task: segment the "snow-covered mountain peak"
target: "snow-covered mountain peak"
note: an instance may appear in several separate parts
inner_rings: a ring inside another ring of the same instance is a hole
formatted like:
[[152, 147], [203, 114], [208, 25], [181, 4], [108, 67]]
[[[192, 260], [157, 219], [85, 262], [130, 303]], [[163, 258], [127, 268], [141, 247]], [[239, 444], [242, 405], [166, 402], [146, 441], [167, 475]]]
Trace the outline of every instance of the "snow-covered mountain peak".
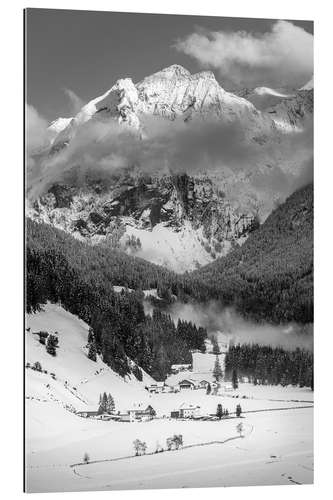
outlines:
[[187, 69], [180, 65], [176, 64], [175, 64], [161, 70], [154, 74], [150, 76], [150, 78], [157, 77], [162, 77], [170, 79], [171, 78], [177, 78], [184, 77], [186, 78], [191, 76], [191, 74]]

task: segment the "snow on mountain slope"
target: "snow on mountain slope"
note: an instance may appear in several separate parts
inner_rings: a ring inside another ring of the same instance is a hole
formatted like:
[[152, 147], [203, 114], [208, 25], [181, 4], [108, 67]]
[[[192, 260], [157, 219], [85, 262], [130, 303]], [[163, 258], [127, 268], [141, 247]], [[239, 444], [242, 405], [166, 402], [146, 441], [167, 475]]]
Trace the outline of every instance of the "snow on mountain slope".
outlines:
[[303, 91], [301, 90], [312, 90], [314, 87], [314, 78], [312, 75], [312, 77], [304, 86], [299, 89], [299, 90]]
[[277, 104], [282, 100], [291, 98], [295, 96], [295, 92], [288, 89], [275, 89], [267, 87], [257, 87], [253, 89], [244, 89], [237, 91], [237, 95], [238, 95], [246, 99], [250, 102], [259, 110], [263, 112], [267, 110], [268, 108]]
[[145, 78], [135, 85], [131, 78], [119, 79], [108, 91], [86, 104], [68, 125], [59, 133], [54, 142], [53, 151], [57, 151], [67, 145], [82, 125], [92, 119], [106, 123], [111, 119], [129, 127], [143, 136], [145, 132], [141, 119], [143, 115], [157, 115], [173, 120], [177, 117], [181, 117], [186, 122], [194, 117], [213, 118], [229, 122], [239, 118], [251, 137], [266, 134], [272, 131], [274, 124], [268, 116], [262, 114], [247, 100], [224, 90], [216, 80], [214, 74], [210, 71], [203, 71], [193, 75], [180, 65], [172, 65]]
[[73, 118], [73, 117], [66, 118], [60, 117], [59, 118], [55, 120], [49, 125], [48, 130], [55, 135], [60, 133], [63, 130], [69, 125]]
[[[153, 382], [152, 378], [143, 372], [143, 381], [139, 382], [133, 375], [122, 378], [112, 370], [98, 357], [97, 363], [87, 358], [87, 346], [88, 325], [58, 305], [48, 303], [42, 312], [27, 315], [26, 323], [30, 331], [26, 331], [26, 362], [32, 366], [36, 361], [40, 361], [42, 368], [48, 373], [40, 373], [30, 368], [26, 368], [26, 398], [42, 400], [46, 403], [56, 403], [61, 407], [69, 406], [76, 410], [91, 409], [97, 409], [99, 396], [104, 391], [113, 395], [117, 410], [125, 410], [134, 401], [147, 402], [147, 393], [144, 386]], [[55, 357], [48, 354], [44, 345], [39, 342], [39, 337], [32, 332], [45, 331], [51, 333], [58, 332], [59, 346]]]
[[[94, 244], [106, 243], [113, 247], [122, 249], [129, 253], [182, 272], [210, 262], [215, 258], [226, 254], [234, 241], [242, 243], [247, 234], [254, 228], [255, 203], [248, 192], [246, 196], [240, 196], [232, 202], [228, 201], [225, 189], [220, 188], [217, 180], [203, 176], [191, 177], [185, 175], [157, 178], [132, 178], [114, 185], [111, 189], [101, 193], [92, 191], [88, 192], [60, 185], [48, 191], [50, 192], [29, 206], [27, 212], [30, 217], [53, 225]], [[241, 188], [246, 187], [246, 182], [240, 182]]]
[[[201, 228], [195, 232], [189, 222], [185, 222], [183, 227], [179, 231], [175, 232], [163, 223], [157, 224], [151, 231], [147, 231], [130, 226], [126, 226], [126, 231], [125, 235], [134, 236], [140, 239], [141, 247], [136, 255], [152, 262], [166, 267], [180, 273], [184, 272], [184, 270], [191, 270], [208, 263], [214, 260], [211, 254], [207, 252], [201, 242], [203, 237]], [[225, 242], [225, 254], [229, 248], [230, 242]]]
[[306, 121], [312, 120], [313, 116], [313, 88], [303, 89], [296, 92], [295, 96], [289, 99], [283, 99], [277, 104], [267, 109], [267, 111], [273, 119], [278, 130], [282, 131], [284, 133], [301, 132]]
[[259, 95], [266, 95], [266, 94], [278, 97], [287, 98], [292, 96], [285, 93], [283, 93], [274, 89], [273, 89], [266, 87], [258, 87], [254, 89], [254, 93], [258, 94]]

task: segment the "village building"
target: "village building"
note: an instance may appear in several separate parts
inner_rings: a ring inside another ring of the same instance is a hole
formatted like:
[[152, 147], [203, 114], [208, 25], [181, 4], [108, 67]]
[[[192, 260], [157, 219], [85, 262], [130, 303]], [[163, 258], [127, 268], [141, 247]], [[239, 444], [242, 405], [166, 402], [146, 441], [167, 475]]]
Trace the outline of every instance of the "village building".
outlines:
[[155, 383], [148, 386], [146, 386], [146, 388], [148, 391], [148, 392], [157, 394], [158, 393], [172, 392], [172, 388], [167, 384], [164, 383], [166, 382], [155, 382]]
[[211, 382], [208, 381], [203, 379], [203, 381], [202, 379], [199, 383], [199, 388], [202, 389], [207, 389], [208, 385], [211, 385]]
[[181, 380], [178, 384], [180, 390], [193, 390], [198, 388], [199, 386], [199, 382], [195, 380], [191, 379], [183, 379], [185, 380]]
[[138, 420], [143, 421], [152, 420], [156, 415], [155, 411], [151, 405], [149, 405], [144, 409], [140, 408], [136, 408], [128, 410], [128, 414], [131, 422], [132, 421]]
[[88, 418], [95, 417], [98, 415], [98, 411], [96, 410], [85, 410], [83, 411], [77, 411], [76, 414], [84, 418]]
[[184, 403], [180, 406], [179, 410], [179, 414], [180, 418], [196, 418], [200, 417], [200, 406], [195, 406], [191, 404]]

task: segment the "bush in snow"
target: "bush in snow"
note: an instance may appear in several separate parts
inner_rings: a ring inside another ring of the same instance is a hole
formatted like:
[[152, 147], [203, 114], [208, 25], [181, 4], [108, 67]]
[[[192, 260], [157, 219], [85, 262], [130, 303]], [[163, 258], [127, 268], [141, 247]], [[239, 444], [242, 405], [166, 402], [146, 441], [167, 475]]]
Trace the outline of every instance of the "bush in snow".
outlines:
[[173, 449], [179, 449], [179, 447], [183, 445], [183, 436], [181, 435], [174, 435], [173, 437], [167, 438], [166, 442], [167, 446], [167, 450], [169, 451]]
[[239, 417], [241, 416], [242, 410], [241, 405], [239, 404], [237, 404], [236, 409], [236, 416]]
[[239, 433], [240, 437], [243, 437], [243, 433], [244, 427], [242, 422], [240, 422], [236, 427], [237, 432]]
[[136, 456], [141, 455], [146, 453], [147, 445], [146, 443], [141, 441], [138, 439], [136, 439], [133, 443], [134, 448]]
[[49, 333], [46, 331], [39, 331], [41, 332], [37, 332], [37, 333], [39, 337], [39, 341], [41, 344], [45, 345], [47, 337], [48, 337]]
[[89, 453], [85, 453], [83, 459], [84, 463], [88, 464], [90, 460], [90, 458], [88, 454]]
[[40, 372], [42, 371], [42, 367], [40, 362], [36, 361], [34, 364], [34, 369]]

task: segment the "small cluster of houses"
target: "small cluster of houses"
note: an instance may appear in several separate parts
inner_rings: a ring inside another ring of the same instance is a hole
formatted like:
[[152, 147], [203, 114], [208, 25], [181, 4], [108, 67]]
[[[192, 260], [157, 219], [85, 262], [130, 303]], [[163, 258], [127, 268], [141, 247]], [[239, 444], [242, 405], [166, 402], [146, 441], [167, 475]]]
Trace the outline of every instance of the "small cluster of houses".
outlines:
[[140, 405], [136, 408], [130, 409], [126, 412], [119, 412], [99, 414], [98, 410], [86, 411], [88, 410], [78, 411], [76, 414], [84, 418], [97, 418], [101, 420], [111, 421], [110, 420], [123, 422], [146, 421], [151, 420], [157, 415], [151, 404], [144, 408]]
[[[139, 407], [131, 409], [124, 413], [119, 412], [110, 414], [104, 413], [106, 414], [99, 415], [97, 411], [86, 410], [77, 412], [78, 415], [84, 418], [96, 418], [103, 420], [110, 421], [110, 420], [122, 422], [128, 422], [149, 421], [156, 417], [156, 412], [150, 404], [145, 409], [139, 405]], [[171, 411], [169, 416], [172, 418], [199, 418], [201, 415], [201, 410], [200, 406], [196, 406], [191, 404], [183, 403], [179, 408]]]
[[210, 386], [212, 391], [215, 389], [219, 389], [220, 392], [229, 392], [233, 390], [232, 384], [229, 382], [225, 382], [222, 384], [220, 384], [215, 381], [210, 382], [204, 379], [201, 380], [199, 379], [186, 378], [186, 379], [181, 380], [173, 385], [167, 384], [164, 382], [156, 382], [146, 387], [147, 391], [153, 394], [164, 393], [173, 393], [186, 390], [197, 390], [202, 389], [207, 390], [207, 387]]

